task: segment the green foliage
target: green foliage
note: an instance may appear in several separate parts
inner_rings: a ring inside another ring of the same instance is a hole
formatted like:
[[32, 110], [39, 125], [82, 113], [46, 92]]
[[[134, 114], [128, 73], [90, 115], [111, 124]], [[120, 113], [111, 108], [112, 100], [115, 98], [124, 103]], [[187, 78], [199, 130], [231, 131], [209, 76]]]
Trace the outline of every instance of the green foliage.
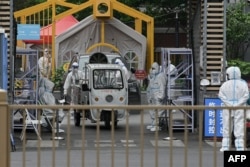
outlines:
[[227, 43], [227, 58], [230, 59], [243, 59], [246, 51], [249, 45], [250, 37], [250, 13], [246, 13], [245, 10], [247, 3], [244, 1], [239, 2], [241, 3], [236, 3], [228, 7], [227, 12], [227, 33], [226, 31], [227, 37], [226, 35]]
[[186, 27], [187, 21], [187, 14], [185, 11], [185, 9], [187, 1], [185, 0], [163, 0], [157, 0], [151, 1], [149, 0], [145, 2], [146, 11], [145, 13], [150, 16], [154, 18], [155, 26], [158, 27], [175, 27], [176, 21], [176, 11], [178, 11], [179, 9], [178, 16], [178, 20], [181, 28], [182, 27]]
[[[176, 19], [175, 18], [176, 14], [175, 11], [177, 8], [180, 9], [184, 9], [186, 5], [187, 1], [185, 0], [153, 0], [155, 1], [149, 0], [117, 0], [120, 2], [128, 6], [137, 10], [141, 7], [147, 8], [146, 9], [146, 14], [154, 18], [154, 20], [155, 26], [162, 27], [174, 27], [176, 23]], [[14, 7], [14, 11], [16, 11], [30, 7], [47, 1], [48, 0], [15, 0]], [[134, 18], [132, 18], [127, 15], [123, 14], [118, 11], [114, 11], [114, 17], [115, 17], [123, 22], [129, 26], [133, 27], [134, 22]], [[86, 17], [92, 14], [93, 14], [93, 9], [91, 7], [73, 14], [76, 19], [80, 21]], [[179, 21], [180, 27], [186, 27], [187, 19], [185, 10], [181, 10], [179, 13]], [[58, 14], [66, 11], [69, 10], [67, 7], [58, 5], [56, 7], [56, 13]], [[66, 0], [66, 2], [76, 4], [81, 4], [88, 1], [89, 0]], [[51, 17], [52, 16], [47, 16], [49, 21]], [[37, 17], [36, 20], [40, 20]], [[48, 14], [47, 12], [46, 15]]]
[[250, 62], [243, 61], [238, 59], [234, 59], [236, 60], [232, 60], [228, 61], [228, 65], [229, 67], [232, 66], [236, 66], [240, 68], [241, 72], [242, 75], [246, 75], [245, 76], [250, 74]]
[[39, 4], [43, 2], [46, 2], [46, 0], [14, 0], [14, 11], [22, 10], [23, 9]]
[[141, 86], [140, 87], [141, 92], [142, 91], [146, 91], [147, 89], [147, 85], [143, 85]]
[[63, 77], [65, 73], [64, 68], [63, 70], [63, 66], [60, 67], [55, 70], [54, 76], [53, 74], [52, 78], [52, 82], [55, 84], [54, 89], [60, 89], [61, 85], [63, 81]]

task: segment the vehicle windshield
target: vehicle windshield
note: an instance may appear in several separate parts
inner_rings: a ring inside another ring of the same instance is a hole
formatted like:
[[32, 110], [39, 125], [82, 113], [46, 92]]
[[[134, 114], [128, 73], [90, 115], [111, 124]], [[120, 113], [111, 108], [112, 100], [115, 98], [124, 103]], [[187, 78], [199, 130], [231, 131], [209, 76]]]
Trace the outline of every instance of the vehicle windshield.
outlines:
[[93, 80], [94, 85], [94, 89], [123, 89], [124, 85], [122, 78], [122, 75], [121, 70], [117, 69], [97, 69], [93, 71], [93, 76], [94, 82]]

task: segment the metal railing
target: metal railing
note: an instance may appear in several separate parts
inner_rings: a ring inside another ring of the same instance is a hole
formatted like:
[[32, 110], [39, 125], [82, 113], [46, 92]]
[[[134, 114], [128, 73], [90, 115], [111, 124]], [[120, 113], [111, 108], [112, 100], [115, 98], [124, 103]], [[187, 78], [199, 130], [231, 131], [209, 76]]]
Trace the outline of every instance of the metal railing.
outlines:
[[[145, 122], [144, 124], [145, 116], [143, 112], [154, 109], [156, 113], [159, 110], [174, 110], [182, 108], [186, 110], [194, 110], [197, 115], [197, 131], [193, 133], [187, 128], [188, 124], [188, 117], [184, 115], [183, 142], [185, 146], [176, 151], [175, 141], [171, 140], [174, 136], [172, 128], [174, 124], [171, 111], [168, 117], [169, 134], [168, 149], [163, 149], [160, 147], [161, 143], [161, 139], [159, 139], [159, 133], [157, 130], [154, 134], [153, 149], [151, 150], [154, 155], [150, 157], [153, 157], [151, 166], [158, 167], [166, 165], [171, 167], [176, 166], [181, 162], [182, 166], [197, 166], [201, 167], [212, 166], [216, 167], [222, 165], [223, 159], [220, 154], [218, 146], [219, 146], [219, 139], [216, 135], [211, 138], [212, 147], [204, 147], [204, 110], [208, 109], [212, 110], [233, 109], [237, 109], [230, 107], [219, 107], [197, 106], [151, 106], [145, 105], [123, 106], [88, 106], [76, 105], [72, 108], [82, 110], [83, 117], [87, 109], [100, 109], [110, 108], [114, 111], [117, 109], [125, 109], [127, 113], [125, 120], [125, 147], [122, 164], [117, 165], [117, 153], [115, 149], [115, 135], [116, 133], [114, 124], [111, 124], [111, 137], [110, 154], [111, 154], [108, 166], [114, 167], [119, 166], [137, 166], [144, 167], [148, 166], [148, 156], [147, 154], [148, 148], [145, 148]], [[72, 166], [72, 153], [70, 140], [72, 140], [71, 136], [70, 119], [71, 115], [69, 111], [73, 106], [64, 106], [56, 105], [52, 106], [44, 105], [8, 105], [4, 93], [2, 97], [0, 94], [0, 122], [1, 126], [0, 149], [1, 153], [0, 166], [11, 167], [11, 158], [10, 135], [5, 135], [10, 133], [10, 114], [13, 110], [20, 109], [28, 110], [32, 109], [36, 109], [39, 111], [45, 108], [55, 110], [55, 111], [62, 107], [66, 114], [67, 126], [66, 133], [66, 146], [62, 149], [66, 155], [63, 166], [69, 167]], [[95, 160], [93, 156], [91, 160], [95, 162], [95, 164], [89, 165], [88, 163], [90, 151], [89, 152], [85, 146], [85, 142], [87, 137], [85, 126], [85, 119], [82, 119], [81, 138], [82, 145], [78, 151], [79, 161], [77, 166], [95, 166], [99, 167], [102, 166], [101, 158], [104, 148], [102, 148], [99, 141], [100, 139], [100, 122], [97, 120], [96, 129], [96, 145], [94, 154], [96, 158]], [[131, 151], [130, 142], [130, 131], [129, 124], [130, 120], [129, 113], [132, 110], [136, 110], [140, 111], [139, 118], [140, 116], [139, 124], [140, 128], [139, 135], [139, 147], [138, 149]], [[58, 151], [56, 147], [56, 133], [53, 129], [52, 134], [52, 144], [50, 152], [52, 162], [50, 162], [52, 167], [58, 166], [59, 162], [57, 161]], [[37, 146], [35, 150], [37, 155], [36, 160], [33, 165], [38, 167], [43, 166], [46, 159], [44, 159], [43, 151], [41, 148], [41, 141], [39, 137], [37, 137]], [[18, 166], [28, 167], [27, 159], [29, 152], [26, 148], [26, 131], [24, 130], [22, 145], [22, 151], [17, 152], [21, 154], [21, 164]], [[39, 122], [37, 122], [38, 126], [37, 125], [38, 134], [41, 134], [41, 126]], [[250, 109], [247, 105], [240, 108], [246, 111]], [[133, 152], [135, 151], [138, 158], [135, 163]], [[193, 142], [194, 138], [189, 138], [195, 133], [195, 145], [191, 143]], [[113, 123], [114, 121], [114, 112], [111, 113]], [[55, 125], [56, 121], [54, 118], [52, 125]], [[163, 164], [162, 159], [167, 159]], [[247, 140], [245, 135], [245, 145]], [[195, 154], [192, 156], [189, 154]]]

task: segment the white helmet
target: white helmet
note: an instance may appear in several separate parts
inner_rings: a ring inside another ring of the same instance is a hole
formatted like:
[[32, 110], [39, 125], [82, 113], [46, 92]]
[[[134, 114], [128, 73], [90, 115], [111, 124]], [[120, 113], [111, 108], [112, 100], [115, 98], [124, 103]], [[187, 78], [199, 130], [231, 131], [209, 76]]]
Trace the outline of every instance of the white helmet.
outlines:
[[72, 65], [72, 67], [79, 67], [78, 63], [76, 62], [75, 61]]

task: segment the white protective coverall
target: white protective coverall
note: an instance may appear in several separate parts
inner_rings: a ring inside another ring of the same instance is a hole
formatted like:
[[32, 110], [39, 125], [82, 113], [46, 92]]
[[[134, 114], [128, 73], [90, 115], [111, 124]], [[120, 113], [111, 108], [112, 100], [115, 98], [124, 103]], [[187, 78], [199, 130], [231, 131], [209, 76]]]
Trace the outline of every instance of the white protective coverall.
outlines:
[[50, 56], [48, 52], [48, 49], [46, 49], [44, 50], [44, 54], [43, 56], [39, 58], [38, 63], [39, 71], [39, 75], [42, 77], [48, 78], [50, 76], [51, 68], [51, 64], [49, 58], [50, 60]]
[[[43, 105], [56, 105], [56, 100], [52, 92], [52, 91], [54, 87], [54, 83], [48, 79], [44, 77], [41, 77], [39, 81], [38, 98], [39, 102]], [[48, 116], [53, 116], [54, 114], [53, 110], [51, 109], [44, 108], [43, 111]], [[61, 110], [59, 110], [58, 113], [59, 118], [58, 119], [60, 123], [63, 120], [64, 116], [64, 112]]]
[[[166, 81], [166, 77], [164, 73], [160, 72], [160, 67], [158, 63], [156, 62], [154, 62], [151, 67], [149, 77], [149, 84], [147, 88], [147, 97], [149, 105], [162, 105], [164, 104], [165, 94]], [[150, 131], [154, 131], [159, 130], [159, 128], [157, 124], [158, 121], [156, 119], [156, 110], [150, 110], [149, 112], [152, 120], [152, 124], [146, 127], [148, 128], [146, 129], [150, 129]], [[158, 116], [160, 116], [162, 115], [164, 110], [158, 110]]]
[[121, 66], [125, 73], [126, 79], [129, 80], [130, 78], [130, 73], [124, 64], [120, 59], [116, 59], [115, 62], [115, 64], [119, 64]]
[[[241, 72], [239, 68], [237, 67], [229, 67], [226, 71], [229, 80], [223, 83], [219, 91], [219, 98], [221, 99], [225, 106], [245, 106], [246, 102], [249, 97], [248, 87], [247, 83], [243, 80], [241, 78]], [[231, 114], [230, 116], [230, 111], [224, 108], [223, 113], [223, 132], [222, 147], [219, 151], [224, 151], [229, 150], [230, 144], [230, 133], [229, 128], [231, 122], [231, 129], [234, 133], [235, 139], [235, 146], [237, 151], [245, 150], [244, 143], [244, 110], [241, 109], [231, 110]]]
[[177, 75], [178, 73], [178, 71], [176, 67], [174, 67], [176, 66], [170, 63], [172, 62], [169, 62], [169, 65], [165, 68], [167, 69], [165, 69], [167, 74], [173, 75]]
[[175, 85], [175, 80], [173, 79], [177, 76], [175, 75], [178, 75], [178, 71], [175, 65], [171, 64], [171, 61], [169, 61], [167, 66], [165, 70], [165, 73], [170, 76], [170, 85], [173, 86]]
[[81, 84], [83, 83], [83, 79], [85, 79], [85, 76], [83, 72], [79, 70], [78, 69], [78, 63], [74, 62], [72, 65], [72, 70], [67, 76], [64, 85], [64, 95], [65, 97], [68, 93], [70, 95], [71, 99], [71, 104], [78, 104], [80, 99], [79, 99], [81, 91]]

